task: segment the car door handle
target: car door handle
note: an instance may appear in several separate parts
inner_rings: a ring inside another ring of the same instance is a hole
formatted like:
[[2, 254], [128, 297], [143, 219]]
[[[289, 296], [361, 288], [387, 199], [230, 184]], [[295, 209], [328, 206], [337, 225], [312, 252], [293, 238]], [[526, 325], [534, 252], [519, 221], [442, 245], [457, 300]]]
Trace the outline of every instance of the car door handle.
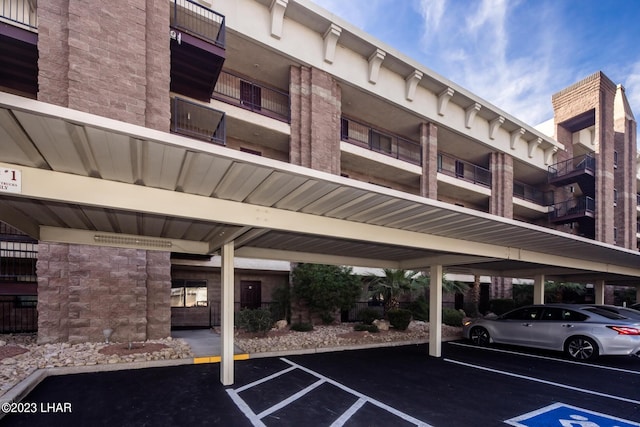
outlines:
[[563, 324], [562, 327], [571, 328], [575, 326], [571, 324]]

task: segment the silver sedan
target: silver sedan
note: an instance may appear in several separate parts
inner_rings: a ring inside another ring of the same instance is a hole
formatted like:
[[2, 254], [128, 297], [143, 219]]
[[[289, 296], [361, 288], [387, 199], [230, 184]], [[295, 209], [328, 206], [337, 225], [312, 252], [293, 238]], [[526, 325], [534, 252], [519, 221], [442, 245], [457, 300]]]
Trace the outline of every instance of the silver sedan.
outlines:
[[640, 320], [629, 318], [595, 306], [564, 304], [551, 304], [549, 305], [534, 305], [518, 308], [498, 317], [478, 319], [466, 322], [463, 329], [464, 336], [476, 345], [485, 346], [491, 343], [498, 343], [563, 351], [571, 358], [577, 360], [592, 360], [601, 355], [631, 355], [640, 356]]

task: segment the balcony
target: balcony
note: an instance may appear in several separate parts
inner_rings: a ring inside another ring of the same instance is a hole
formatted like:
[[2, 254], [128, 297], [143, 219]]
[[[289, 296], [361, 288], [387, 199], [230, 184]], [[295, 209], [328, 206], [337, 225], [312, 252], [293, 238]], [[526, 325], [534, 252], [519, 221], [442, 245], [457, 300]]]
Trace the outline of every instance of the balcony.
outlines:
[[553, 203], [553, 192], [544, 192], [530, 185], [514, 180], [513, 183], [513, 196], [517, 198], [537, 204], [543, 206], [549, 205]]
[[420, 144], [393, 134], [374, 129], [366, 125], [344, 117], [341, 117], [341, 140], [391, 157], [417, 165], [422, 165], [422, 154]]
[[184, 99], [177, 98], [172, 98], [171, 119], [171, 131], [177, 134], [221, 145], [226, 145], [225, 113]]
[[212, 96], [215, 99], [231, 104], [236, 105], [248, 110], [282, 121], [290, 123], [290, 99], [288, 93], [259, 84], [248, 79], [226, 71], [222, 71], [219, 77]]
[[438, 172], [469, 182], [486, 187], [491, 188], [492, 176], [490, 170], [454, 157], [444, 153], [438, 153]]
[[38, 90], [38, 56], [37, 43], [38, 39], [37, 28], [36, 0], [0, 0], [0, 56], [3, 60], [3, 65], [0, 69], [0, 89], [35, 98]]
[[563, 186], [575, 183], [579, 185], [585, 195], [593, 197], [595, 193], [595, 172], [596, 162], [594, 157], [591, 153], [580, 156], [549, 166], [548, 171], [548, 182], [556, 186]]
[[578, 223], [584, 234], [593, 238], [594, 231], [591, 233], [584, 231], [591, 231], [594, 225], [595, 211], [595, 200], [587, 195], [577, 198], [554, 204], [553, 209], [550, 213], [550, 221], [555, 224], [560, 225], [558, 224]]
[[170, 20], [171, 54], [171, 91], [203, 101], [209, 101], [226, 57], [225, 48], [225, 17], [212, 10], [198, 4], [190, 0], [174, 0], [172, 4]]

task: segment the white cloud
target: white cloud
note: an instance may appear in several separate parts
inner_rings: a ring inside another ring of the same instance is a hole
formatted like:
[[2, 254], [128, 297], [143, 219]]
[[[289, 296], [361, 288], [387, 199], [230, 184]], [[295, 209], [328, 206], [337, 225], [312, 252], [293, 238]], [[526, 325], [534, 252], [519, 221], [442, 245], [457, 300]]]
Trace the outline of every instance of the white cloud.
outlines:
[[[631, 70], [625, 81], [623, 85], [625, 88], [625, 92], [631, 108], [635, 117], [636, 112], [640, 112], [640, 61], [639, 61], [632, 65]], [[638, 118], [636, 116], [636, 121]]]

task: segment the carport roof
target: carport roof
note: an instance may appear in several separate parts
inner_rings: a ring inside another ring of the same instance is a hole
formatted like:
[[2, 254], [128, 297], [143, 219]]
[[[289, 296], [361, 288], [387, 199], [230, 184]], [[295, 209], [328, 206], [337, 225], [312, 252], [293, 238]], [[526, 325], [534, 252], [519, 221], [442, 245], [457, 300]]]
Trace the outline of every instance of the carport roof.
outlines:
[[21, 189], [13, 192], [0, 191], [0, 219], [42, 240], [86, 244], [99, 244], [202, 254], [216, 253], [223, 244], [234, 240], [237, 256], [366, 266], [417, 269], [440, 263], [451, 271], [512, 277], [531, 277], [538, 274], [570, 280], [591, 281], [601, 279], [612, 281], [635, 280], [640, 276], [640, 253], [519, 221], [517, 221], [234, 150], [5, 93], [0, 93], [0, 170], [19, 170]]

